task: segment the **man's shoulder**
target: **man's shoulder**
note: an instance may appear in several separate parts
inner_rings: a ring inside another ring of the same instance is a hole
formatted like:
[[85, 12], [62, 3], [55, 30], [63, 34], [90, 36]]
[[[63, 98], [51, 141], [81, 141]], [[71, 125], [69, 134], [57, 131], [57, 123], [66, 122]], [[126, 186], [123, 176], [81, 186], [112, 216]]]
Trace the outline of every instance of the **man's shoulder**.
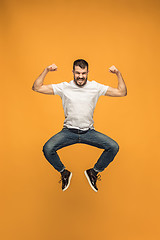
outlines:
[[91, 84], [98, 87], [104, 86], [105, 85], [94, 80], [93, 81], [92, 79]]
[[88, 85], [92, 85], [96, 84], [96, 81], [92, 80], [87, 80]]
[[51, 85], [55, 86], [53, 85], [61, 86], [65, 86], [69, 85], [69, 83], [65, 81], [65, 82], [54, 83]]
[[88, 81], [90, 86], [97, 87], [98, 83], [97, 81], [93, 80], [92, 81]]
[[96, 84], [98, 83], [94, 80], [93, 80], [89, 82], [91, 82], [91, 84]]

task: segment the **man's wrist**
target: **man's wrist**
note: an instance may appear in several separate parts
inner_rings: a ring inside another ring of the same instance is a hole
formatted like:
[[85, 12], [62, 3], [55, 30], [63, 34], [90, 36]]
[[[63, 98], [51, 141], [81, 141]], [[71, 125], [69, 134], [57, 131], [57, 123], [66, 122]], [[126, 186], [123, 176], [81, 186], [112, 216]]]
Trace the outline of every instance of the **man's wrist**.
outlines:
[[47, 67], [43, 70], [47, 73], [49, 72], [49, 71], [48, 67]]
[[121, 75], [120, 71], [117, 71], [116, 75], [118, 76], [122, 76]]

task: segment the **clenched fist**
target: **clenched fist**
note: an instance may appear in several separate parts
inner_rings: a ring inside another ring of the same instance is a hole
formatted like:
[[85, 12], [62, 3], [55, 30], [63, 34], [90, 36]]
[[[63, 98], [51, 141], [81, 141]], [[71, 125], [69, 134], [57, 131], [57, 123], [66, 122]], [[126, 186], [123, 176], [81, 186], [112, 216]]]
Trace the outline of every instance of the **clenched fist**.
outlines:
[[113, 64], [109, 69], [109, 72], [117, 74], [119, 71]]
[[53, 64], [49, 66], [48, 65], [47, 70], [52, 71], [57, 71], [57, 66], [54, 64]]

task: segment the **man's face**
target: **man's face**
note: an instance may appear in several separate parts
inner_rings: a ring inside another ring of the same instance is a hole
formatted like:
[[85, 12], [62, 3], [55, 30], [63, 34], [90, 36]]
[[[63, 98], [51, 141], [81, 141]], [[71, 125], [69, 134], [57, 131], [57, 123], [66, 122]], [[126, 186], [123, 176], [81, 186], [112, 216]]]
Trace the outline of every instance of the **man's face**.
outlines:
[[90, 71], [87, 71], [87, 65], [84, 69], [78, 66], [75, 66], [75, 70], [72, 71], [74, 76], [74, 82], [75, 82], [77, 86], [81, 87], [85, 85], [87, 81], [88, 73]]

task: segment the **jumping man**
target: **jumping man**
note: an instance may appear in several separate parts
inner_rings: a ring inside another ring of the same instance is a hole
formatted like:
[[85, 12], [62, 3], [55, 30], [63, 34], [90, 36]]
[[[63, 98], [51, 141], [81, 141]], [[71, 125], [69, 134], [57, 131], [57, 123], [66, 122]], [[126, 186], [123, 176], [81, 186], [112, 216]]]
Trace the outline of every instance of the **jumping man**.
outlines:
[[127, 95], [127, 88], [120, 72], [114, 65], [109, 68], [109, 72], [116, 74], [118, 81], [118, 87], [114, 88], [99, 83], [95, 81], [91, 81], [87, 80], [89, 71], [88, 64], [84, 59], [79, 59], [73, 62], [73, 70], [72, 70], [74, 79], [69, 82], [63, 82], [56, 84], [43, 85], [43, 82], [46, 75], [49, 71], [57, 71], [57, 66], [53, 64], [45, 68], [44, 70], [36, 80], [33, 85], [32, 90], [44, 94], [59, 95], [62, 100], [65, 118], [62, 130], [53, 136], [44, 144], [43, 149], [44, 156], [55, 169], [61, 174], [62, 190], [65, 191], [69, 187], [72, 175], [72, 173], [63, 165], [56, 151], [62, 148], [73, 144], [80, 143], [91, 145], [104, 150], [100, 157], [92, 168], [89, 169], [84, 172], [87, 179], [92, 189], [97, 193], [98, 189], [96, 183], [100, 176], [98, 173], [103, 171], [115, 157], [119, 150], [119, 146], [118, 143], [106, 135], [95, 130], [94, 126], [93, 115], [96, 104], [100, 96], [122, 97]]

